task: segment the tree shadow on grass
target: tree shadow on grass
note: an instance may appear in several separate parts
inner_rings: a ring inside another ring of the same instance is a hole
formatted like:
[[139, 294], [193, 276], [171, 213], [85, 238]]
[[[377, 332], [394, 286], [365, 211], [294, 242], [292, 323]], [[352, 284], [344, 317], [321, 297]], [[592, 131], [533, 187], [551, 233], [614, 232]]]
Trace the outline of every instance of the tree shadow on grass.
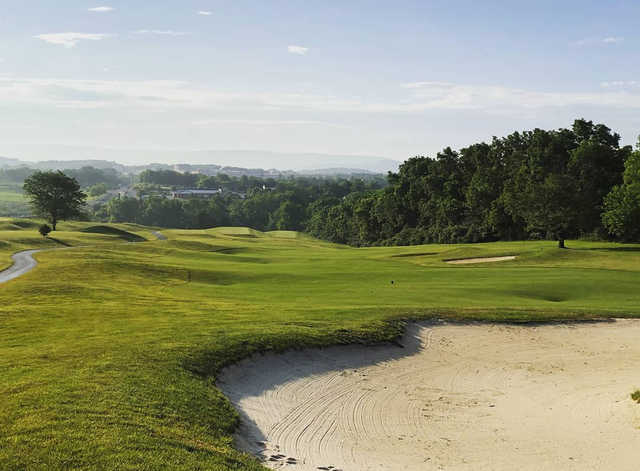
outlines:
[[65, 242], [60, 240], [53, 237], [48, 236], [47, 238], [52, 241], [65, 247], [72, 247], [71, 244], [69, 244]]

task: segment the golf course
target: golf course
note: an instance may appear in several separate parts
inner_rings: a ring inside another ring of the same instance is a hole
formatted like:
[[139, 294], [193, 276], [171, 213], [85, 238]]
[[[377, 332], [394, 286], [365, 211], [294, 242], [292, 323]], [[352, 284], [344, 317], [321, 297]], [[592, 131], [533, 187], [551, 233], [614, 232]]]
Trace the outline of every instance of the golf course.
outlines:
[[[323, 242], [297, 232], [276, 231], [264, 233], [245, 228], [219, 228], [204, 230], [168, 230], [127, 224], [61, 223], [54, 237], [40, 237], [36, 220], [1, 219], [0, 224], [0, 270], [11, 266], [11, 254], [36, 248], [37, 267], [0, 286], [0, 469], [264, 469], [256, 458], [235, 448], [233, 438], [240, 416], [215, 383], [223, 368], [261, 352], [279, 352], [342, 344], [384, 344], [399, 339], [410, 321], [515, 323], [640, 317], [640, 245], [568, 240], [565, 251], [550, 241], [506, 242], [477, 244], [355, 248]], [[447, 261], [489, 257], [511, 257], [490, 263], [451, 264]], [[640, 384], [640, 378], [633, 384], [619, 384], [621, 397], [628, 397]]]

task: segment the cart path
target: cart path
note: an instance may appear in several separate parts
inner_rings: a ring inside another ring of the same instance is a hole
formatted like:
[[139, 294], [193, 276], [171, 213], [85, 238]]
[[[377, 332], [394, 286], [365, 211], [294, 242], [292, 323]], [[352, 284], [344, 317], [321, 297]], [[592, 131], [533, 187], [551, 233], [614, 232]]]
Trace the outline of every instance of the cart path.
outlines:
[[[0, 284], [2, 284], [24, 275], [34, 269], [38, 264], [33, 255], [40, 252], [50, 250], [62, 250], [82, 247], [86, 246], [78, 246], [74, 247], [70, 247], [47, 249], [34, 249], [17, 252], [11, 256], [13, 263], [10, 267], [0, 272]], [[159, 232], [152, 232], [155, 237], [159, 240], [167, 240], [166, 236]]]
[[153, 231], [152, 234], [159, 240], [167, 240], [167, 238], [165, 235], [158, 231]]
[[0, 284], [8, 282], [25, 274], [34, 269], [37, 265], [37, 261], [33, 258], [33, 254], [43, 251], [41, 250], [27, 250], [15, 253], [11, 257], [14, 262], [12, 266], [0, 272]]

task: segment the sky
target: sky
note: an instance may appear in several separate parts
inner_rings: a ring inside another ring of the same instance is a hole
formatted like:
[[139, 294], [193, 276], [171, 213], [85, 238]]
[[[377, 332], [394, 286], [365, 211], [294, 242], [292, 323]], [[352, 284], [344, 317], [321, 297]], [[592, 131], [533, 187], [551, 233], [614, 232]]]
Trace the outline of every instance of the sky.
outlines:
[[604, 123], [621, 134], [625, 144], [634, 144], [640, 132], [640, 34], [637, 27], [640, 1], [584, 1], [330, 0], [105, 0], [3, 0], [0, 6], [0, 155], [29, 160], [68, 159], [63, 146], [85, 148], [171, 151], [214, 150], [252, 150], [382, 156], [402, 161], [414, 155], [433, 155], [446, 146], [458, 148], [518, 130], [566, 127], [580, 117]]

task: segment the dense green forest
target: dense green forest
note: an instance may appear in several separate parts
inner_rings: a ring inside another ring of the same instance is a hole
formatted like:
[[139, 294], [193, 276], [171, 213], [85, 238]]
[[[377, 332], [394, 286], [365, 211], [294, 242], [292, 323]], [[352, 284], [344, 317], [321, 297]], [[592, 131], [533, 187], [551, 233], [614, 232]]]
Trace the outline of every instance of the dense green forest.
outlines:
[[356, 245], [382, 244], [387, 245], [469, 242], [539, 238], [552, 238], [560, 241], [572, 237], [605, 237], [610, 233], [622, 239], [637, 239], [639, 158], [630, 146], [620, 147], [620, 137], [604, 125], [577, 119], [571, 128], [548, 131], [538, 129], [493, 139], [491, 143], [475, 144], [457, 151], [446, 148], [434, 158], [418, 157], [410, 159], [402, 165], [398, 173], [389, 175], [389, 185], [381, 191], [351, 195], [336, 204], [318, 202], [314, 205], [307, 228], [310, 233], [324, 239]]
[[456, 150], [447, 147], [435, 157], [414, 157], [403, 163], [397, 173], [389, 173], [385, 186], [380, 180], [295, 178], [285, 181], [262, 180], [258, 178], [205, 177], [168, 171], [146, 171], [140, 180], [150, 188], [164, 185], [223, 189], [227, 191], [210, 200], [171, 200], [156, 196], [141, 200], [125, 198], [111, 201], [101, 216], [115, 222], [133, 222], [170, 227], [206, 227], [224, 225], [244, 225], [262, 230], [279, 229], [304, 230], [321, 239], [358, 246], [371, 245], [408, 245], [426, 243], [449, 243], [528, 239], [557, 239], [562, 247], [565, 238], [585, 237], [596, 238], [615, 237], [622, 240], [638, 240], [640, 235], [640, 149], [634, 153], [632, 146], [620, 146], [620, 136], [604, 125], [577, 119], [570, 129], [524, 131]]
[[[380, 190], [387, 182], [381, 177], [362, 179], [297, 177], [278, 180], [253, 177], [230, 177], [226, 175], [207, 176], [164, 171], [143, 171], [139, 188], [142, 198], [115, 198], [95, 213], [97, 217], [113, 222], [134, 222], [146, 225], [181, 228], [205, 228], [219, 226], [247, 226], [261, 230], [285, 229], [290, 230], [304, 230], [315, 202], [322, 201], [339, 201], [348, 195]], [[184, 187], [222, 190], [220, 194], [208, 199], [193, 198], [187, 199], [168, 199], [162, 185], [177, 189]]]

